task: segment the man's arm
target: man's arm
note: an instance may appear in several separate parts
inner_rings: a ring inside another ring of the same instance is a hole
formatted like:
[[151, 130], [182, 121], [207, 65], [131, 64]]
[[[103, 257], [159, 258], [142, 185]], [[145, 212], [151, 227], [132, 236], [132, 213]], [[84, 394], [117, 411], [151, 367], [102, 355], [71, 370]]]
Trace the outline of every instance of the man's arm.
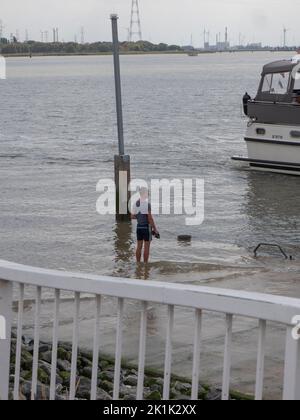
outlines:
[[151, 213], [151, 210], [149, 210], [148, 218], [148, 222], [150, 226], [151, 226], [155, 233], [158, 233], [158, 231], [155, 224], [153, 217]]

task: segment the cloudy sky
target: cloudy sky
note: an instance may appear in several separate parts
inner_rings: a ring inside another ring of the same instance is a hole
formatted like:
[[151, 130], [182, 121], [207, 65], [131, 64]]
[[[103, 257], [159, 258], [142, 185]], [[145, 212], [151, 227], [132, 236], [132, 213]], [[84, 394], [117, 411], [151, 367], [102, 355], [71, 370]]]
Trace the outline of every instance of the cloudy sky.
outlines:
[[[288, 44], [300, 44], [300, 27], [299, 22], [300, 0], [139, 0], [140, 4], [143, 38], [155, 42], [163, 42], [181, 44], [189, 44], [193, 32], [194, 46], [201, 46], [203, 42], [203, 32], [205, 27], [211, 33], [211, 43], [215, 42], [216, 34], [221, 32], [223, 37], [226, 25], [229, 29], [229, 36], [231, 43], [237, 43], [240, 35], [245, 43], [262, 41], [266, 45], [279, 45], [283, 43], [283, 26], [288, 27], [287, 38]], [[40, 31], [50, 31], [54, 26], [60, 28], [60, 39], [65, 41], [74, 40], [75, 34], [79, 37], [81, 25], [85, 27], [86, 41], [110, 40], [110, 23], [108, 19], [110, 13], [117, 12], [120, 17], [120, 38], [126, 40], [130, 17], [131, 0], [1, 0], [0, 17], [4, 25], [4, 34], [16, 33], [18, 29], [21, 40], [25, 38], [25, 30], [28, 29], [29, 37], [37, 40], [41, 39]]]

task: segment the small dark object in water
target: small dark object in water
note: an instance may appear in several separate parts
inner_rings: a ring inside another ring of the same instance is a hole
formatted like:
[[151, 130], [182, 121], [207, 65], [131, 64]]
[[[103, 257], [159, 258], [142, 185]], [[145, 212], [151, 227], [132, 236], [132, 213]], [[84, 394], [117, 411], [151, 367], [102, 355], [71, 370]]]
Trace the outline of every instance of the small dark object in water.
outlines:
[[190, 235], [179, 235], [178, 237], [178, 241], [181, 242], [191, 242], [192, 238], [192, 236]]

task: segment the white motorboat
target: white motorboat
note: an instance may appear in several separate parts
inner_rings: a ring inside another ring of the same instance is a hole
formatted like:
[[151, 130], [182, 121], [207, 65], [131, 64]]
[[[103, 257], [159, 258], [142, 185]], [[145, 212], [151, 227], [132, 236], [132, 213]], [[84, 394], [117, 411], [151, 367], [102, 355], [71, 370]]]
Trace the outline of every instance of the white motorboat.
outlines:
[[246, 93], [243, 99], [244, 111], [249, 118], [247, 130], [245, 138], [248, 150], [248, 157], [233, 156], [232, 160], [248, 162], [253, 170], [268, 171], [296, 175], [300, 175], [300, 53], [289, 60], [277, 61], [266, 65], [263, 69], [260, 85], [255, 99], [253, 99]]

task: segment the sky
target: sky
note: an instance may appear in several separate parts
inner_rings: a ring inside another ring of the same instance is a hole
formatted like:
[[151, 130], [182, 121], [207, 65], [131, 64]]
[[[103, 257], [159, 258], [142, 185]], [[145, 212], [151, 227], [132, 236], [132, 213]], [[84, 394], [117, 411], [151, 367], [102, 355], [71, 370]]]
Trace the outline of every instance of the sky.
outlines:
[[[156, 43], [161, 42], [172, 44], [186, 45], [191, 43], [191, 34], [193, 34], [193, 43], [195, 47], [203, 46], [204, 29], [210, 32], [210, 38], [211, 44], [215, 43], [216, 34], [220, 33], [223, 40], [226, 26], [229, 32], [229, 41], [233, 44], [238, 44], [239, 37], [244, 43], [261, 42], [265, 45], [283, 45], [283, 27], [287, 27], [287, 45], [300, 45], [300, 27], [299, 22], [300, 0], [139, 0], [143, 39]], [[60, 40], [67, 41], [74, 41], [76, 35], [80, 41], [80, 27], [85, 27], [85, 41], [90, 42], [111, 40], [111, 30], [109, 18], [111, 13], [118, 13], [120, 18], [119, 22], [120, 40], [126, 40], [130, 23], [131, 0], [1, 0], [0, 17], [4, 26], [4, 35], [19, 32], [20, 40], [24, 40], [26, 28], [30, 39], [41, 40], [41, 31], [49, 31], [49, 40], [53, 27], [58, 27]]]

